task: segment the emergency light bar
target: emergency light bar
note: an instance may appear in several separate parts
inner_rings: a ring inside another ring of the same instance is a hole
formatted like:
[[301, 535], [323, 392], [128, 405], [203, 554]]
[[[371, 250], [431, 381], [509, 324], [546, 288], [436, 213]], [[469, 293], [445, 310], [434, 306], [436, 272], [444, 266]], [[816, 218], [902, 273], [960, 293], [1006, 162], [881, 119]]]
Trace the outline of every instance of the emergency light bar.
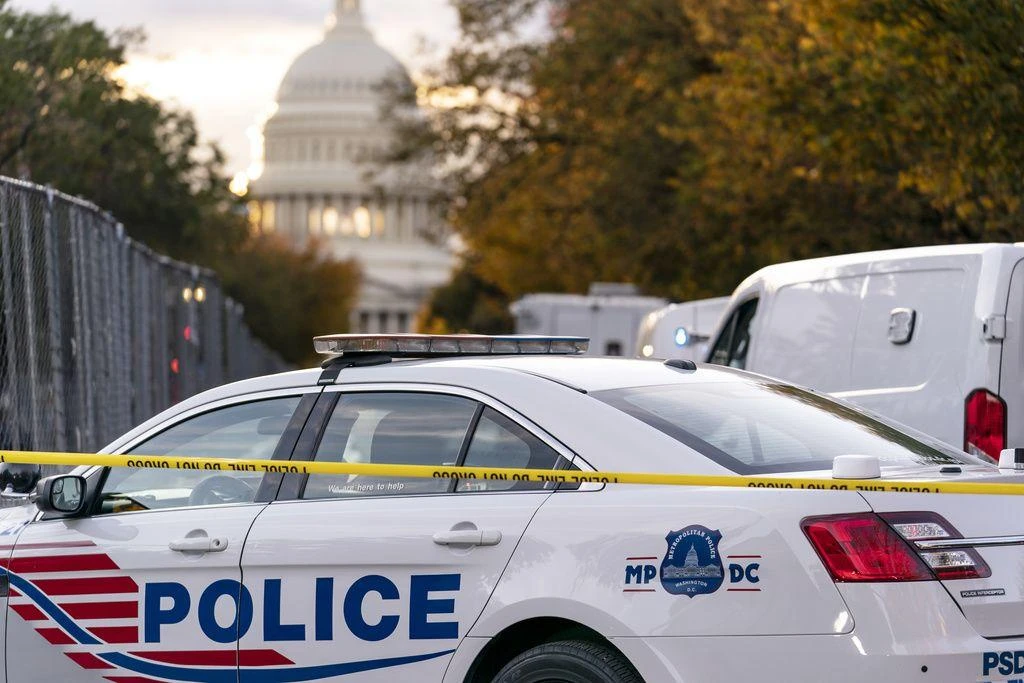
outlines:
[[314, 337], [314, 348], [317, 353], [326, 355], [363, 354], [369, 353], [410, 357], [486, 355], [576, 355], [585, 353], [589, 347], [589, 339], [581, 337], [555, 337], [523, 335], [490, 336], [480, 335], [358, 334], [340, 334]]

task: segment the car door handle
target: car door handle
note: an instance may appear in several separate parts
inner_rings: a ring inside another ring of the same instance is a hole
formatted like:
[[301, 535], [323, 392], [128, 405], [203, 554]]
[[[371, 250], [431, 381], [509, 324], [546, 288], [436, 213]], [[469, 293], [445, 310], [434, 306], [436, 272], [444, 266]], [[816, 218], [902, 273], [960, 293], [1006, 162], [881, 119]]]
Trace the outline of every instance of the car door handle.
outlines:
[[204, 536], [198, 536], [196, 537], [188, 537], [170, 542], [169, 547], [172, 551], [183, 552], [200, 552], [204, 553], [213, 552], [223, 552], [228, 546], [228, 540], [225, 538], [212, 538]]
[[434, 533], [433, 538], [434, 543], [440, 545], [496, 546], [500, 543], [502, 536], [500, 531], [496, 530], [463, 529]]

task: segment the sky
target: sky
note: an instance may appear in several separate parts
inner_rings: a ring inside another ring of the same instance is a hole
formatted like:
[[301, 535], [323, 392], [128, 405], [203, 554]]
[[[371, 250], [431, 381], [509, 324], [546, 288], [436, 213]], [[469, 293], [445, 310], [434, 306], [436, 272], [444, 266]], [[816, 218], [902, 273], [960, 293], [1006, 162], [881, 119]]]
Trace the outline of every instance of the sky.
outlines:
[[[141, 27], [148, 37], [145, 44], [131, 54], [121, 77], [157, 98], [195, 113], [203, 138], [218, 143], [228, 156], [228, 171], [231, 176], [248, 168], [252, 160], [254, 140], [258, 139], [258, 123], [267, 114], [281, 80], [294, 57], [322, 38], [326, 16], [334, 9], [334, 0], [14, 0], [11, 5], [20, 9], [39, 12], [54, 7], [81, 20], [89, 19], [108, 29]], [[377, 40], [413, 72], [440, 59], [457, 36], [457, 18], [446, 0], [362, 0], [363, 15]]]

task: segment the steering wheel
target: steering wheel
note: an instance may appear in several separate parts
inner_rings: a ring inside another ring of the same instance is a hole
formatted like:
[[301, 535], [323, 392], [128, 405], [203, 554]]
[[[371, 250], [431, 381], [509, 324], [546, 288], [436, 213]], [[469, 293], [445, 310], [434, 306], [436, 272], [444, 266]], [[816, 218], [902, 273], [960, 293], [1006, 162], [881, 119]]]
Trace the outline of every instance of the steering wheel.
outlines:
[[228, 475], [216, 474], [202, 480], [193, 488], [188, 501], [190, 506], [210, 505], [245, 502], [252, 502], [255, 497], [255, 490], [243, 480]]

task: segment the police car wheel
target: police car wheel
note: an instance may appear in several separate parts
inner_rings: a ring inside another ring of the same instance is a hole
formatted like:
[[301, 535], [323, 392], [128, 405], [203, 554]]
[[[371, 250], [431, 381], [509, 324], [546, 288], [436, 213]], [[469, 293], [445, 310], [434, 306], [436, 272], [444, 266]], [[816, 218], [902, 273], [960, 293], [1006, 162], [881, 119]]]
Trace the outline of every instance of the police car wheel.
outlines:
[[524, 652], [513, 659], [499, 671], [492, 683], [642, 683], [642, 679], [628, 662], [613, 650], [600, 644], [583, 641], [559, 641], [538, 646]]

